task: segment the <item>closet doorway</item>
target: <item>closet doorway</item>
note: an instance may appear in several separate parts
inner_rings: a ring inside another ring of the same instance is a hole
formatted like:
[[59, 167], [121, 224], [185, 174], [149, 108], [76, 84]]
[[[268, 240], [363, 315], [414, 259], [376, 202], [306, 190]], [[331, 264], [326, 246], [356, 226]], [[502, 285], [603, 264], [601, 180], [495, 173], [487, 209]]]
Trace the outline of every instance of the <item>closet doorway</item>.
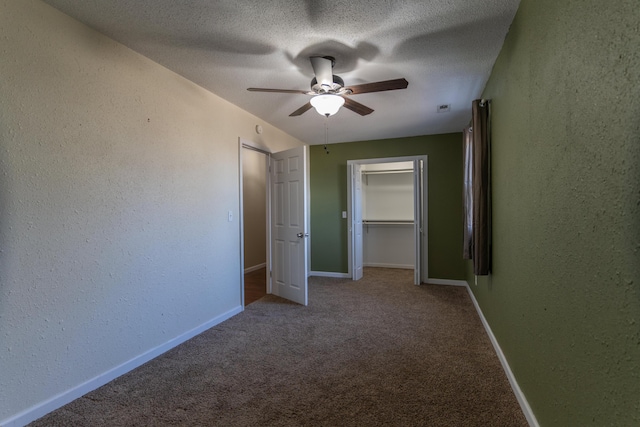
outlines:
[[405, 157], [358, 160], [348, 161], [348, 254], [349, 276], [356, 280], [362, 279], [364, 267], [382, 267], [414, 269], [414, 283], [418, 285], [427, 281], [428, 277], [427, 248], [427, 156]]

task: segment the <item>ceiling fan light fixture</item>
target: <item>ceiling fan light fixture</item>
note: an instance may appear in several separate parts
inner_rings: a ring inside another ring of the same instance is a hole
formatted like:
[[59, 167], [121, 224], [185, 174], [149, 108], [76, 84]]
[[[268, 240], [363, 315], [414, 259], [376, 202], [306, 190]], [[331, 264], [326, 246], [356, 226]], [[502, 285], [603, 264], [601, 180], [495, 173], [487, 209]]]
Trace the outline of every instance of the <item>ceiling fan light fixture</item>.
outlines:
[[332, 94], [321, 94], [313, 97], [310, 101], [311, 105], [315, 108], [318, 113], [324, 116], [330, 116], [336, 114], [340, 108], [345, 102], [344, 98], [338, 95]]

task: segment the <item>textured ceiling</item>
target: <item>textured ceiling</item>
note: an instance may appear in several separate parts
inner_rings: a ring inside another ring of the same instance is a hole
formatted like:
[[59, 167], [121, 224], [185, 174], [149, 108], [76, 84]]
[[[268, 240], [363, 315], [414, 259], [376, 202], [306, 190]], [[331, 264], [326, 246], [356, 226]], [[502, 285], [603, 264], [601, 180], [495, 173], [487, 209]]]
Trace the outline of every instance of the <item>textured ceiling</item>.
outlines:
[[[517, 9], [519, 0], [374, 0], [370, 1], [274, 0], [189, 0], [43, 0], [56, 8], [157, 62], [307, 143], [315, 144], [324, 143], [326, 120], [329, 143], [454, 132], [460, 131], [470, 119], [471, 101], [480, 95]], [[376, 93], [353, 95], [353, 99], [376, 110], [364, 118], [344, 108], [327, 120], [312, 109], [297, 118], [288, 115], [310, 100], [307, 95], [248, 92], [247, 87], [259, 87], [309, 90], [313, 72], [308, 58], [313, 55], [336, 57], [334, 73], [343, 77], [346, 86], [405, 77], [409, 83], [408, 89]], [[451, 104], [450, 113], [437, 113], [437, 107], [442, 104]]]

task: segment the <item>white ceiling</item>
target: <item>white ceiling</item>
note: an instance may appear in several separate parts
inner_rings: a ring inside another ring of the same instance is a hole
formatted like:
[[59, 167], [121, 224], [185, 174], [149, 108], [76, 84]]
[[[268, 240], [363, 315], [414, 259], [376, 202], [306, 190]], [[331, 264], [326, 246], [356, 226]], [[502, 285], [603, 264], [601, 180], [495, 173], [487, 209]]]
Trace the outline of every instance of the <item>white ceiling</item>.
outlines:
[[[196, 83], [267, 122], [310, 144], [325, 143], [325, 120], [327, 120], [329, 143], [455, 132], [460, 131], [470, 120], [471, 101], [480, 96], [519, 4], [519, 0], [342, 0], [135, 0], [43, 0], [52, 6]], [[247, 92], [248, 87], [309, 90], [313, 72], [308, 57], [315, 55], [336, 57], [334, 73], [342, 77], [346, 86], [405, 77], [409, 83], [408, 89], [356, 95], [352, 98], [376, 111], [364, 117], [344, 108], [328, 119], [311, 110], [298, 117], [288, 116], [310, 99], [306, 95]], [[451, 104], [450, 113], [437, 113], [437, 107], [442, 104]]]

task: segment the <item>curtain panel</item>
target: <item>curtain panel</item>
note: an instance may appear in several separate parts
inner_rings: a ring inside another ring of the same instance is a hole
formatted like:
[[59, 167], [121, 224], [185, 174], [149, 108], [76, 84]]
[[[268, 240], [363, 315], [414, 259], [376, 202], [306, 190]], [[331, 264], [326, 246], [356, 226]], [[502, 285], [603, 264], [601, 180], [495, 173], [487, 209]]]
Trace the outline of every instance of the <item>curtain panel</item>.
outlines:
[[463, 210], [463, 259], [472, 259], [473, 248], [472, 245], [473, 223], [473, 196], [472, 187], [473, 159], [472, 128], [469, 126], [463, 130]]
[[488, 275], [491, 270], [491, 196], [490, 173], [490, 102], [486, 100], [475, 100], [472, 104], [472, 120], [471, 127], [466, 128], [463, 132], [463, 164], [464, 172], [463, 189], [464, 211], [463, 248], [463, 259], [473, 259], [473, 267], [474, 275]]
[[474, 100], [472, 106], [472, 114], [473, 164], [473, 262], [475, 275], [488, 275], [491, 269], [491, 224], [490, 193], [490, 119], [490, 101]]

